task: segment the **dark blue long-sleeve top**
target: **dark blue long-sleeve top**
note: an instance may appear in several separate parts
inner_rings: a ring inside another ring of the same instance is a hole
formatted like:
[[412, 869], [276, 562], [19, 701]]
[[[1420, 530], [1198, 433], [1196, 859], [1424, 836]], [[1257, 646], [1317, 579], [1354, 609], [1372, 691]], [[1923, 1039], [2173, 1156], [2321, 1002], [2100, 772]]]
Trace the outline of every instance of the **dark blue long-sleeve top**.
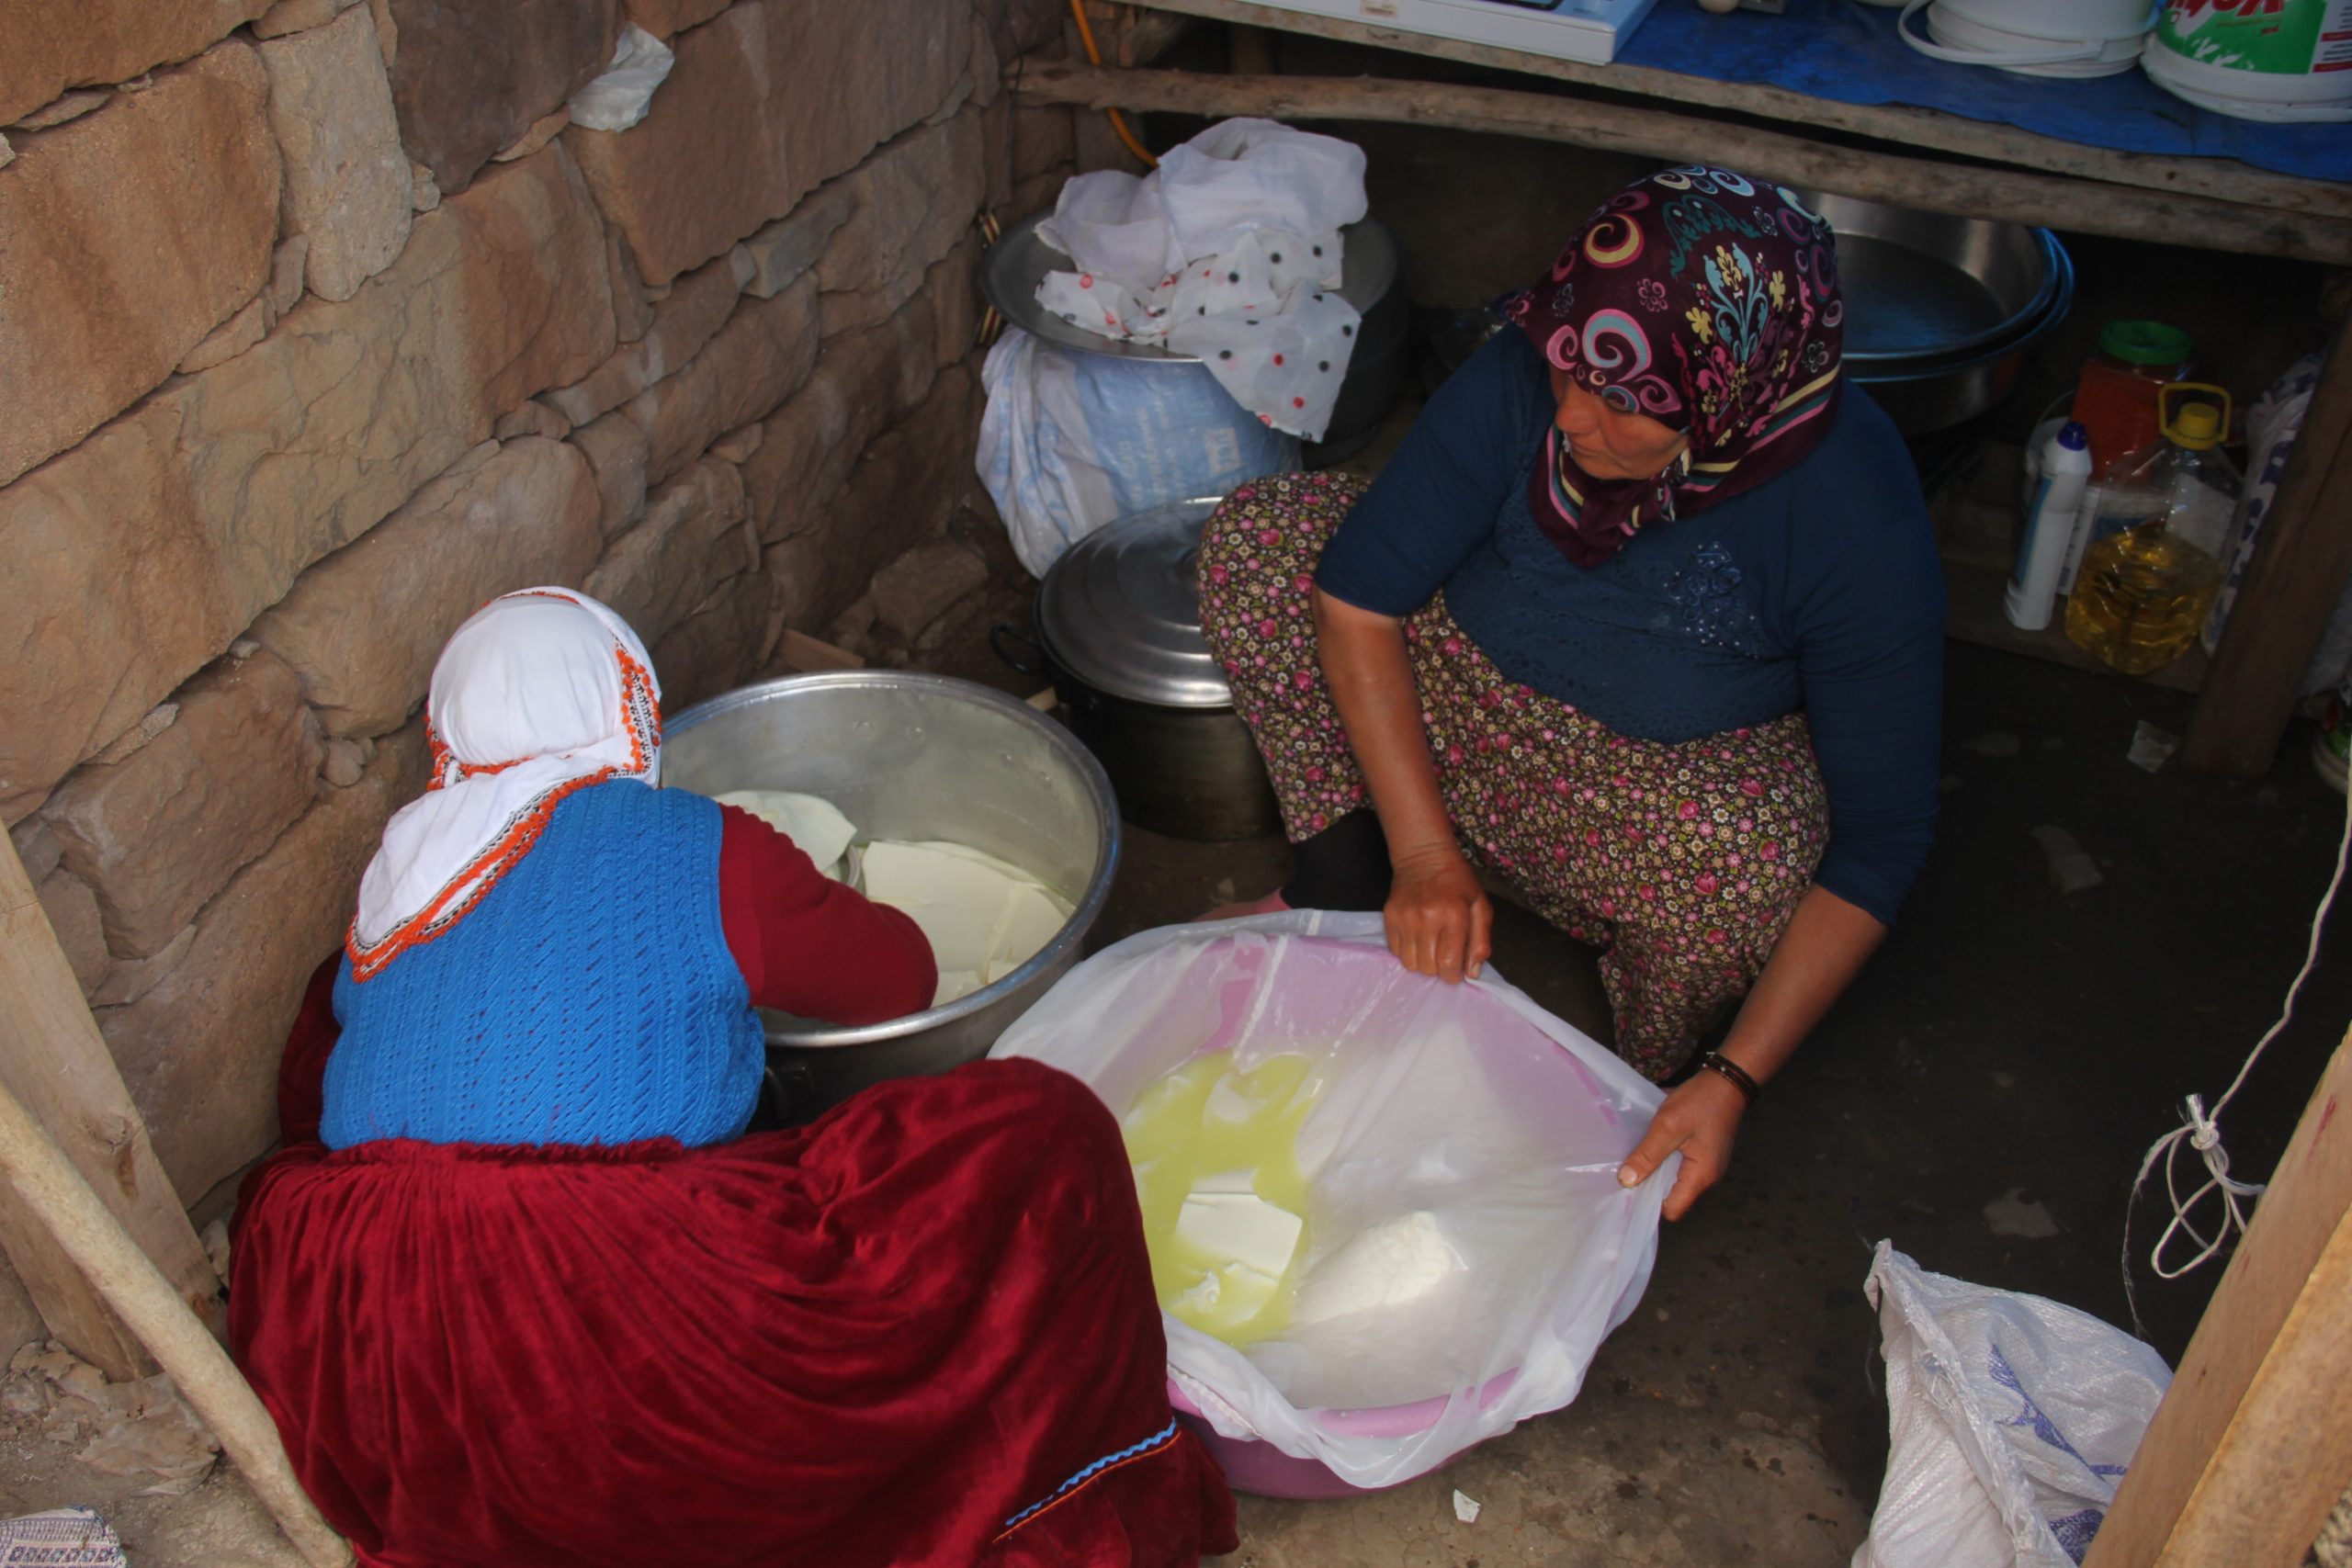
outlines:
[[1503, 673], [1634, 739], [1676, 743], [1805, 711], [1830, 807], [1831, 838], [1815, 882], [1890, 925], [1928, 855], [1939, 805], [1943, 588], [1933, 533], [1912, 461], [1892, 422], [1849, 380], [1828, 434], [1801, 463], [1754, 489], [1691, 516], [1644, 528], [1602, 565], [1582, 569], [1567, 561], [1538, 529], [1527, 500], [1529, 476], [1556, 408], [1543, 357], [1523, 333], [1506, 328], [1446, 382], [1326, 549], [1316, 581], [1331, 596], [1379, 615], [1409, 615], [1442, 590], [1450, 613]]

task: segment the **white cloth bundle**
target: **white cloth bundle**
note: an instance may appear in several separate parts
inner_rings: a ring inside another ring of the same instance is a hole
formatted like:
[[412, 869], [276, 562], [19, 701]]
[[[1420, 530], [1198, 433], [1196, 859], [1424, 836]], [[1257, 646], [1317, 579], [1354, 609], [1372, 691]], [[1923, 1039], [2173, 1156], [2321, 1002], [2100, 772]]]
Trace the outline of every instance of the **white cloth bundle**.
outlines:
[[1038, 288], [1039, 303], [1069, 322], [1107, 337], [1162, 344], [1174, 353], [1198, 356], [1233, 399], [1275, 430], [1314, 442], [1327, 428], [1352, 350], [1360, 316], [1339, 295], [1343, 258], [1340, 229], [1365, 217], [1364, 155], [1352, 144], [1263, 119], [1225, 120], [1166, 154], [1157, 171], [1141, 178], [1110, 170], [1080, 175], [1068, 182], [1039, 237], [1072, 257], [1076, 270], [1049, 273]]

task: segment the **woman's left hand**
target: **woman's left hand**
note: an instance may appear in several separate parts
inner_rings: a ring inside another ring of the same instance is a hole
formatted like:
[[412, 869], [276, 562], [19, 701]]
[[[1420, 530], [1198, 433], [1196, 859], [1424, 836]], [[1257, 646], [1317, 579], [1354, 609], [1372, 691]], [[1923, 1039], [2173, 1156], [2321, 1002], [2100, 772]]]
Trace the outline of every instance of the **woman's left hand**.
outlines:
[[1619, 1169], [1620, 1185], [1633, 1187], [1650, 1178], [1668, 1155], [1679, 1151], [1682, 1156], [1679, 1171], [1663, 1206], [1663, 1218], [1676, 1222], [1687, 1213], [1699, 1196], [1719, 1180], [1728, 1167], [1737, 1128], [1747, 1103], [1738, 1089], [1714, 1071], [1702, 1071], [1668, 1093], [1644, 1137]]

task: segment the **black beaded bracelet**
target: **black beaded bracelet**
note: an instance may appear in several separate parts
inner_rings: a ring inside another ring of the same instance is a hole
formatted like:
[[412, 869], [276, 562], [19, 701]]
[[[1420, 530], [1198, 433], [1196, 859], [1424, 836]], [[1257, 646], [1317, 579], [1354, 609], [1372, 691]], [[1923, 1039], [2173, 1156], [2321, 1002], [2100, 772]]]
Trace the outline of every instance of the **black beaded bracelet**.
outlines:
[[1716, 1073], [1734, 1085], [1743, 1096], [1747, 1105], [1751, 1107], [1760, 1099], [1761, 1086], [1750, 1074], [1718, 1052], [1709, 1051], [1701, 1057], [1699, 1066]]

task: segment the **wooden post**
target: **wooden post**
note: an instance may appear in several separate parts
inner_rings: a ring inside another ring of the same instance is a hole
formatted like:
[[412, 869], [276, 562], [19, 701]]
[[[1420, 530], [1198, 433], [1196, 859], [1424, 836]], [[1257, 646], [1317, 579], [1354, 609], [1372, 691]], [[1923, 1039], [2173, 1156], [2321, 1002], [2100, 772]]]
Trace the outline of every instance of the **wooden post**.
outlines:
[[1554, 141], [1675, 162], [1714, 163], [1777, 182], [1903, 206], [2201, 248], [2343, 263], [2352, 259], [2352, 221], [2086, 180], [1860, 150], [1680, 112], [1586, 100], [1556, 94], [1408, 80], [1296, 76], [1217, 76], [1161, 70], [1112, 71], [1080, 64], [1031, 62], [1007, 81], [1025, 98], [1098, 108], [1119, 107], [1213, 118], [1244, 114], [1287, 120], [1355, 119], [1424, 124]]
[[[19, 1099], [213, 1334], [224, 1333], [218, 1282], [172, 1183], [156, 1159], [144, 1127], [11, 842], [0, 834], [0, 1085]], [[25, 1282], [52, 1337], [116, 1380], [143, 1375], [153, 1369], [139, 1343], [111, 1314], [89, 1283], [32, 1217], [0, 1194], [0, 1245]]]
[[2346, 309], [2307, 408], [2306, 416], [2244, 579], [2210, 674], [2184, 738], [2182, 763], [2190, 770], [2253, 778], [2268, 772], [2299, 693], [2301, 681], [2352, 575], [2352, 309]]
[[2085, 1568], [2290, 1568], [2300, 1563], [2352, 1473], [2352, 1033], [2328, 1065], [2186, 1352], [2086, 1560]]
[[137, 1332], [300, 1553], [315, 1568], [344, 1568], [354, 1561], [350, 1548], [328, 1526], [295, 1479], [272, 1418], [219, 1343], [118, 1220], [13, 1092], [0, 1084], [0, 1177], [115, 1312]]

